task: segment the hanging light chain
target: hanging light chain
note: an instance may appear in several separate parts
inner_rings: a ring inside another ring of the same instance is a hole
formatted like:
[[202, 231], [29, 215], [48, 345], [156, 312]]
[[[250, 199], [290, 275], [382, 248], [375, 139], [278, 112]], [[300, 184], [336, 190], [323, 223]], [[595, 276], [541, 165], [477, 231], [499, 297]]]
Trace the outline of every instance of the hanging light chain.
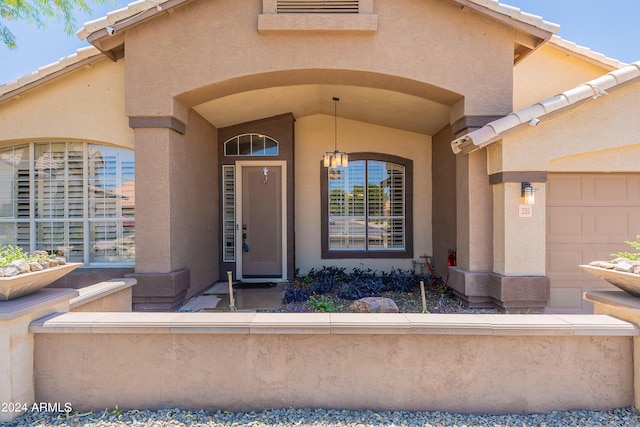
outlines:
[[334, 152], [326, 152], [324, 156], [323, 163], [324, 167], [329, 167], [333, 169], [339, 167], [348, 167], [348, 153], [338, 151], [337, 144], [337, 103], [341, 100], [337, 97], [333, 97], [334, 105]]

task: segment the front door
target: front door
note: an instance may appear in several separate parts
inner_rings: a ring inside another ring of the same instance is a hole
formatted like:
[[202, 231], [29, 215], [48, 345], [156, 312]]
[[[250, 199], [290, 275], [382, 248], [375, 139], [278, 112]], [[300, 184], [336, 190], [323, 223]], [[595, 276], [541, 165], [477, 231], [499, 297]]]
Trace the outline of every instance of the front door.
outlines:
[[256, 163], [241, 167], [241, 190], [240, 235], [239, 256], [241, 269], [239, 277], [244, 278], [283, 278], [283, 257], [282, 166], [271, 163]]

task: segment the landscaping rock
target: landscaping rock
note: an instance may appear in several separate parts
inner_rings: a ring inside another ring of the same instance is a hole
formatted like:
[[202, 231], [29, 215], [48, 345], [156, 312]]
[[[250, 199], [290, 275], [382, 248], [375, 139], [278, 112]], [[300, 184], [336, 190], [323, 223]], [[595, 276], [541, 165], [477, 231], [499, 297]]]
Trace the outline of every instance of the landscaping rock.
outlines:
[[50, 264], [48, 260], [40, 260], [39, 263], [43, 268], [44, 269], [48, 269], [50, 266]]
[[617, 263], [614, 269], [617, 271], [628, 272], [633, 272], [634, 267], [630, 264], [627, 262], [622, 261]]
[[32, 272], [40, 271], [44, 269], [43, 268], [41, 264], [37, 262], [33, 262], [29, 264]]
[[29, 264], [25, 260], [19, 259], [21, 260], [15, 260], [11, 262], [7, 265], [12, 266], [13, 266], [19, 270], [19, 273], [27, 273], [31, 271]]
[[20, 274], [20, 270], [16, 267], [11, 265], [8, 265], [2, 269], [2, 277], [12, 277], [16, 276]]
[[66, 263], [66, 259], [63, 257], [56, 257], [55, 259], [58, 265], [65, 265]]
[[351, 312], [362, 313], [398, 313], [399, 311], [398, 307], [394, 301], [388, 298], [376, 297], [367, 297], [355, 301], [351, 304], [350, 309]]
[[608, 269], [614, 269], [616, 265], [616, 264], [611, 262], [605, 261], [593, 261], [588, 264], [595, 267], [596, 267]]

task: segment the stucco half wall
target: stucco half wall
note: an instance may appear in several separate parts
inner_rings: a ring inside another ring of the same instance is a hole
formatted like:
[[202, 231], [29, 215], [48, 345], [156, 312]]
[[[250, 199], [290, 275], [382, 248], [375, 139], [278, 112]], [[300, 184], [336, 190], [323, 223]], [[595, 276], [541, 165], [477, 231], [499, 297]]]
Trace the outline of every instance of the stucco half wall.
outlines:
[[118, 407], [124, 409], [180, 407], [194, 409], [255, 410], [284, 407], [313, 407], [384, 410], [437, 410], [490, 413], [545, 412], [556, 409], [628, 407], [634, 403], [633, 338], [638, 333], [633, 325], [606, 316], [454, 315], [323, 313], [234, 313], [69, 313], [33, 322], [29, 331], [35, 335], [35, 401], [67, 401], [80, 411]]

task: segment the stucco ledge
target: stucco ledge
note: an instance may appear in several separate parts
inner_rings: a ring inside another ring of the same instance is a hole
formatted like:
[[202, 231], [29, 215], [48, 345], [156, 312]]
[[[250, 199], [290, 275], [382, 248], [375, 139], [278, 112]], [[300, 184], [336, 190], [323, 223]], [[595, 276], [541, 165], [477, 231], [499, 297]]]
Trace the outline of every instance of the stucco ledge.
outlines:
[[296, 33], [325, 32], [339, 32], [350, 33], [373, 34], [377, 32], [378, 22], [378, 16], [374, 14], [360, 14], [346, 15], [324, 14], [262, 14], [258, 16], [258, 32], [263, 35], [276, 35]]

